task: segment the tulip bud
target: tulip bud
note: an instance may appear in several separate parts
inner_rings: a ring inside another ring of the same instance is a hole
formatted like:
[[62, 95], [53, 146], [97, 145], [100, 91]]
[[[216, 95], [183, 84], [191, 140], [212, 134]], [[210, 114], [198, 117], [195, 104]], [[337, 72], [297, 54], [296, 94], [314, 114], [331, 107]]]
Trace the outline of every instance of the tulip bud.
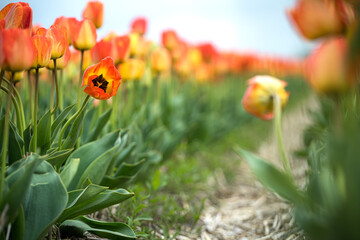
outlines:
[[0, 12], [0, 21], [4, 19], [5, 21], [5, 28], [17, 28], [25, 29], [29, 30], [27, 31], [29, 35], [30, 36], [32, 32], [32, 10], [28, 3], [20, 2], [16, 2], [18, 3], [11, 3], [5, 6]]
[[171, 65], [171, 57], [167, 49], [163, 48], [157, 48], [152, 51], [150, 56], [150, 60], [153, 71], [155, 74], [163, 72], [170, 69]]
[[138, 18], [134, 20], [131, 24], [131, 32], [138, 33], [140, 35], [144, 35], [146, 33], [147, 23], [146, 19], [144, 18]]
[[97, 34], [96, 32], [96, 28], [92, 21], [89, 20], [89, 19], [85, 19], [81, 21], [73, 21], [70, 27], [72, 40], [72, 44], [76, 50], [88, 50], [94, 47], [96, 43]]
[[35, 57], [31, 67], [34, 68], [41, 68], [46, 66], [49, 62], [51, 57], [52, 49], [52, 39], [43, 36], [37, 35], [35, 35], [31, 38], [34, 45], [34, 49]]
[[63, 31], [61, 30], [60, 26], [54, 25], [53, 25], [46, 31], [45, 36], [51, 39], [52, 41], [52, 46], [51, 59], [55, 59], [59, 58], [63, 56], [68, 45], [67, 37], [65, 36]]

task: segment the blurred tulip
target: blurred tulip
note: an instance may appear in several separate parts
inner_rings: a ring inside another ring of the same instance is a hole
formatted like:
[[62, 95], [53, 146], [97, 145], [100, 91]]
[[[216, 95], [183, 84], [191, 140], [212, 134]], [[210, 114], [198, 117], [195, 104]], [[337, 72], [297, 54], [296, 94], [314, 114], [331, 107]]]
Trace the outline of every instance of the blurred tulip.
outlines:
[[214, 59], [217, 55], [218, 54], [217, 51], [214, 46], [210, 43], [204, 43], [206, 44], [202, 44], [198, 45], [198, 49], [199, 49], [202, 55], [202, 59], [207, 62], [210, 62], [214, 60]]
[[0, 32], [0, 67], [8, 71], [16, 72], [26, 70], [30, 68], [34, 60], [34, 46], [29, 36], [27, 31], [17, 28], [13, 28], [11, 29], [5, 29]]
[[84, 92], [93, 97], [100, 100], [105, 100], [111, 97], [116, 95], [119, 86], [121, 81], [121, 77], [118, 70], [116, 68], [112, 59], [109, 57], [102, 60], [98, 63], [89, 67], [85, 70], [83, 78], [82, 87], [86, 86], [85, 87]]
[[163, 46], [169, 50], [170, 51], [175, 48], [178, 44], [179, 43], [179, 39], [175, 31], [171, 30], [167, 30], [162, 33], [162, 42]]
[[38, 35], [34, 35], [31, 39], [34, 45], [34, 50], [35, 55], [34, 60], [31, 67], [34, 68], [41, 68], [46, 66], [50, 61], [52, 50], [52, 39], [51, 39], [47, 37]]
[[189, 48], [188, 54], [188, 58], [193, 67], [197, 67], [202, 61], [202, 56], [200, 50], [196, 48], [191, 48], [190, 50]]
[[63, 56], [67, 47], [68, 47], [68, 42], [67, 37], [61, 29], [61, 27], [57, 25], [53, 25], [46, 31], [45, 36], [51, 39], [52, 41], [52, 46], [51, 59], [57, 59]]
[[143, 35], [146, 33], [147, 27], [147, 20], [144, 18], [136, 18], [131, 24], [131, 32], [137, 33], [142, 36]]
[[355, 83], [354, 79], [349, 79], [347, 72], [347, 55], [348, 45], [345, 38], [335, 38], [334, 39], [330, 39], [325, 42], [309, 56], [306, 63], [305, 72], [306, 77], [311, 86], [319, 93], [328, 94], [338, 94], [344, 92], [354, 85]]
[[92, 21], [94, 24], [96, 28], [100, 28], [102, 26], [103, 22], [103, 3], [98, 1], [89, 1], [86, 6], [82, 14], [82, 18], [84, 19], [86, 18]]
[[274, 114], [274, 107], [273, 100], [276, 94], [280, 99], [282, 109], [286, 104], [288, 100], [289, 93], [285, 91], [284, 87], [288, 84], [283, 81], [273, 77], [265, 75], [259, 75], [252, 78], [248, 81], [249, 86], [246, 91], [242, 100], [242, 103], [245, 110], [251, 114], [265, 120], [269, 120], [273, 118]]
[[296, 27], [303, 36], [308, 39], [314, 39], [328, 35], [335, 34], [340, 34], [344, 32], [346, 25], [354, 19], [354, 11], [352, 7], [347, 3], [341, 0], [298, 0], [296, 6], [288, 11], [288, 14], [291, 19]]
[[[67, 47], [63, 56], [57, 59], [56, 64], [57, 70], [63, 69], [67, 66], [69, 61], [71, 57], [71, 52], [69, 48], [70, 47]], [[48, 69], [54, 69], [54, 62], [52, 61], [50, 61], [47, 66]]]
[[182, 58], [174, 64], [174, 69], [179, 76], [183, 79], [186, 79], [190, 77], [192, 71], [192, 67], [191, 63], [188, 58]]
[[125, 35], [123, 36], [115, 37], [113, 41], [115, 42], [115, 45], [117, 49], [117, 57], [114, 59], [116, 64], [126, 61], [129, 58], [130, 54], [130, 40], [129, 36]]
[[93, 53], [92, 57], [93, 57], [94, 62], [98, 62], [103, 59], [107, 57], [112, 57], [110, 58], [115, 59], [117, 55], [117, 50], [115, 45], [112, 39], [108, 40], [104, 40], [104, 39], [95, 44], [95, 45], [92, 52]]
[[19, 2], [15, 3], [11, 3], [5, 6], [0, 12], [0, 21], [4, 19], [5, 21], [5, 28], [16, 28], [27, 29], [28, 34], [31, 35], [32, 31], [32, 10], [28, 3], [22, 2]]
[[68, 40], [68, 44], [71, 45], [71, 38], [70, 27], [70, 23], [69, 18], [67, 18], [62, 16], [57, 18], [56, 17], [54, 24], [54, 25], [61, 26], [63, 30], [64, 31], [66, 32], [67, 40]]
[[208, 63], [201, 63], [195, 70], [195, 78], [198, 83], [202, 83], [210, 81], [212, 78], [213, 77], [212, 68]]
[[145, 70], [145, 64], [143, 60], [137, 59], [129, 59], [123, 63], [119, 64], [118, 67], [120, 74], [121, 75], [123, 80], [136, 80], [140, 79], [143, 75]]
[[151, 66], [154, 73], [156, 74], [169, 70], [171, 66], [171, 57], [167, 49], [163, 48], [157, 48], [152, 51], [150, 57]]
[[70, 28], [72, 40], [72, 44], [75, 49], [80, 50], [88, 50], [94, 47], [96, 43], [97, 34], [96, 31], [95, 25], [90, 20], [86, 19], [85, 19], [81, 21], [72, 21]]
[[[19, 83], [23, 78], [24, 80], [25, 72], [26, 71], [19, 71], [21, 72], [16, 72], [14, 76], [14, 79], [13, 80], [17, 87], [19, 87]], [[5, 71], [5, 77], [8, 79], [12, 78], [11, 77], [11, 75], [12, 73], [7, 71], [6, 73]]]

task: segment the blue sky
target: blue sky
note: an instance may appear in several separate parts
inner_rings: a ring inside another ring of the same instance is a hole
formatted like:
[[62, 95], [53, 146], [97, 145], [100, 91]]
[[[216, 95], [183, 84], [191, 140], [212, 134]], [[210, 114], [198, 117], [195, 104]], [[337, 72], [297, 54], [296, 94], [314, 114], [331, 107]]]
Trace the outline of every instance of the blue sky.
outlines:
[[[120, 35], [128, 32], [131, 20], [138, 16], [143, 16], [148, 19], [149, 27], [146, 36], [156, 42], [160, 41], [161, 32], [166, 29], [174, 29], [186, 40], [191, 43], [197, 43], [209, 41], [214, 43], [220, 50], [233, 50], [241, 52], [256, 52], [263, 54], [282, 56], [299, 56], [307, 52], [313, 45], [299, 36], [291, 26], [284, 11], [295, 4], [295, 0], [126, 0], [103, 0], [104, 6], [104, 24], [97, 34], [101, 37], [113, 30]], [[58, 16], [62, 16], [81, 18], [81, 14], [88, 0], [65, 0], [59, 1], [31, 0], [27, 1], [33, 10], [33, 23], [40, 23], [46, 28], [50, 26]], [[0, 8], [13, 1], [1, 0]]]

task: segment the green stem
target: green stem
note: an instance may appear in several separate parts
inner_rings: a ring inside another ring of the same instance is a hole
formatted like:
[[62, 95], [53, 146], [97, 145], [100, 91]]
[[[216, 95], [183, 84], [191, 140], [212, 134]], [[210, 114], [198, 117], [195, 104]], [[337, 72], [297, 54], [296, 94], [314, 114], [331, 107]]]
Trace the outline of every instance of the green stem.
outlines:
[[287, 155], [285, 149], [283, 138], [281, 122], [281, 111], [282, 113], [281, 104], [281, 100], [279, 95], [275, 94], [273, 97], [273, 103], [275, 115], [274, 122], [274, 130], [275, 128], [277, 142], [279, 153], [280, 154], [283, 166], [286, 173], [290, 178], [291, 179], [293, 179], [292, 173]]
[[59, 106], [59, 89], [57, 76], [57, 72], [56, 59], [53, 59], [54, 65], [53, 74], [54, 78], [54, 82], [56, 91], [56, 103], [54, 108], [51, 113], [52, 116], [55, 113]]
[[[20, 94], [14, 85], [13, 89], [15, 96], [16, 97], [20, 112], [21, 115], [19, 116], [21, 117], [20, 120], [22, 125], [22, 129], [25, 129], [25, 119], [24, 108], [22, 102], [22, 100]], [[4, 81], [8, 83], [9, 86], [11, 84], [10, 81], [9, 81], [5, 78], [3, 78]], [[20, 135], [22, 136], [22, 132]]]
[[[117, 125], [119, 104], [119, 95], [116, 95], [112, 97], [112, 109], [113, 107], [112, 112], [111, 119], [112, 129], [115, 130], [117, 129]], [[101, 115], [101, 112], [100, 113]]]
[[59, 106], [60, 110], [63, 110], [63, 83], [64, 79], [63, 78], [63, 69], [61, 69], [60, 72], [59, 90]]
[[[53, 78], [51, 81], [51, 86], [50, 101], [50, 112], [52, 113], [53, 111], [54, 99], [55, 81]], [[53, 77], [54, 79], [54, 76]]]
[[33, 122], [33, 134], [32, 138], [34, 139], [33, 142], [32, 149], [29, 150], [32, 152], [36, 152], [37, 146], [37, 118], [38, 100], [38, 94], [39, 76], [39, 68], [36, 68], [35, 80], [34, 99], [34, 105]]
[[[23, 130], [21, 122], [21, 115], [19, 107], [19, 105], [16, 100], [14, 96], [12, 95], [11, 94], [11, 99], [15, 107], [16, 114], [17, 126], [19, 130], [19, 134], [22, 139], [23, 137]], [[1, 86], [1, 90], [2, 90], [8, 94], [9, 94], [9, 89], [3, 86]]]
[[2, 86], [2, 81], [4, 77], [5, 73], [6, 72], [2, 69], [1, 68], [0, 77], [0, 86]]
[[14, 77], [15, 73], [13, 72], [12, 71], [10, 83], [11, 82], [9, 86], [9, 91], [7, 97], [5, 112], [4, 121], [3, 141], [2, 147], [1, 162], [1, 169], [0, 188], [0, 194], [2, 197], [3, 193], [5, 176], [5, 174], [6, 162], [8, 150], [9, 130], [9, 126], [10, 104], [12, 94], [13, 84], [12, 84]]
[[78, 84], [78, 90], [77, 105], [77, 109], [81, 108], [80, 107], [81, 95], [81, 86], [83, 74], [83, 60], [84, 50], [81, 50], [80, 67], [80, 72]]
[[29, 97], [28, 101], [30, 106], [30, 116], [32, 120], [33, 118], [33, 101], [32, 103], [33, 95], [33, 85], [31, 81], [31, 71], [29, 70], [27, 71], [28, 83], [29, 93]]
[[66, 129], [75, 118], [79, 116], [79, 115], [82, 111], [88, 102], [90, 98], [90, 95], [86, 95], [88, 96], [84, 99], [82, 106], [81, 104], [80, 110], [79, 108], [70, 119], [66, 122], [61, 131], [59, 138], [58, 144], [59, 150], [61, 150], [62, 140], [64, 134]]

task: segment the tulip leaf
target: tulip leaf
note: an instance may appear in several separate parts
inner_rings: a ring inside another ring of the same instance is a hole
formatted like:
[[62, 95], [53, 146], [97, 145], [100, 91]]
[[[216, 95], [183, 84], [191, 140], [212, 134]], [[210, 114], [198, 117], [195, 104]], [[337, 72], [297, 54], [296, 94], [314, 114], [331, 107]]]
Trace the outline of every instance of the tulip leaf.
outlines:
[[[24, 146], [24, 142], [18, 133], [16, 129], [16, 127], [10, 120], [9, 129], [8, 156], [8, 160], [10, 165], [16, 161], [22, 158], [23, 153], [22, 150]], [[4, 136], [3, 135], [4, 127], [4, 117], [2, 117], [0, 121], [0, 136]], [[3, 138], [1, 137], [0, 140], [0, 151], [2, 151], [3, 142]]]
[[126, 200], [135, 194], [129, 192], [124, 189], [108, 190], [107, 187], [91, 184], [84, 189], [75, 190], [69, 192], [69, 200], [66, 208], [59, 219], [59, 222], [74, 218], [78, 216], [92, 213], [121, 202]]
[[137, 174], [143, 167], [143, 163], [147, 160], [143, 159], [133, 164], [127, 163], [122, 163], [118, 169], [116, 176], [105, 176], [101, 183], [101, 185], [109, 186], [111, 188], [122, 186], [133, 179]]
[[[85, 144], [74, 151], [67, 159], [80, 158], [80, 162], [76, 173], [73, 179], [68, 187], [68, 190], [75, 190], [79, 184], [79, 182], [83, 174], [93, 161], [95, 160], [110, 149], [115, 145], [117, 145], [116, 142], [120, 142], [119, 131], [115, 131], [106, 135], [100, 139], [96, 141]], [[67, 160], [66, 165], [71, 164]]]
[[53, 152], [51, 153], [46, 157], [46, 161], [47, 161], [53, 166], [55, 166], [60, 167], [63, 163], [68, 157], [72, 152], [73, 150], [73, 148], [69, 149], [67, 149]]
[[51, 137], [53, 142], [55, 138], [61, 126], [61, 125], [68, 116], [73, 108], [76, 104], [73, 104], [64, 109], [57, 118], [56, 118], [51, 126]]
[[304, 194], [296, 188], [291, 179], [283, 172], [279, 170], [275, 167], [269, 163], [261, 159], [253, 154], [236, 146], [235, 151], [245, 159], [248, 163], [251, 169], [255, 175], [265, 187], [272, 191], [273, 191], [280, 195], [280, 196], [297, 205], [304, 203]]
[[32, 126], [30, 123], [26, 129], [25, 129], [23, 133], [23, 137], [25, 148], [25, 153], [28, 153], [30, 150], [30, 144], [32, 132]]
[[30, 187], [27, 193], [23, 204], [25, 216], [25, 233], [26, 239], [41, 239], [48, 232], [49, 228], [53, 225], [65, 208], [68, 200], [68, 195], [66, 189], [59, 176], [53, 168], [47, 161], [43, 161], [35, 170], [32, 178]]
[[119, 166], [121, 163], [130, 158], [131, 155], [136, 146], [136, 144], [137, 143], [133, 142], [131, 143], [123, 149], [120, 150], [118, 154], [116, 154], [117, 157], [115, 159], [115, 166]]
[[17, 162], [7, 169], [7, 176], [5, 180], [6, 185], [8, 186], [8, 190], [2, 195], [0, 202], [0, 212], [2, 212], [6, 204], [8, 209], [6, 214], [8, 222], [12, 222], [15, 218], [22, 202], [29, 188], [30, 184], [33, 174], [34, 170], [41, 161], [38, 155], [34, 154], [26, 158]]
[[51, 142], [51, 114], [50, 110], [46, 112], [39, 121], [38, 124], [37, 146], [41, 150], [41, 154], [45, 154], [48, 149], [50, 148]]
[[66, 149], [74, 147], [80, 135], [82, 130], [82, 126], [84, 115], [85, 115], [84, 108], [79, 115], [79, 116], [76, 117], [72, 124], [69, 132], [67, 136], [65, 141], [62, 146], [62, 149]]
[[96, 125], [91, 132], [87, 138], [86, 142], [90, 142], [96, 140], [96, 139], [100, 134], [102, 130], [106, 125], [106, 124], [110, 118], [112, 110], [113, 109], [109, 109], [100, 116], [96, 123]]
[[70, 159], [70, 163], [66, 165], [62, 171], [61, 170], [60, 176], [66, 188], [67, 187], [68, 187], [76, 173], [77, 172], [80, 160], [79, 158], [73, 158], [75, 159]]
[[62, 232], [62, 237], [83, 237], [84, 232], [89, 232], [103, 238], [117, 240], [136, 239], [136, 236], [132, 229], [127, 225], [123, 223], [115, 222], [105, 222], [92, 219], [83, 216], [72, 220], [68, 220], [61, 224], [60, 228], [61, 234]]

